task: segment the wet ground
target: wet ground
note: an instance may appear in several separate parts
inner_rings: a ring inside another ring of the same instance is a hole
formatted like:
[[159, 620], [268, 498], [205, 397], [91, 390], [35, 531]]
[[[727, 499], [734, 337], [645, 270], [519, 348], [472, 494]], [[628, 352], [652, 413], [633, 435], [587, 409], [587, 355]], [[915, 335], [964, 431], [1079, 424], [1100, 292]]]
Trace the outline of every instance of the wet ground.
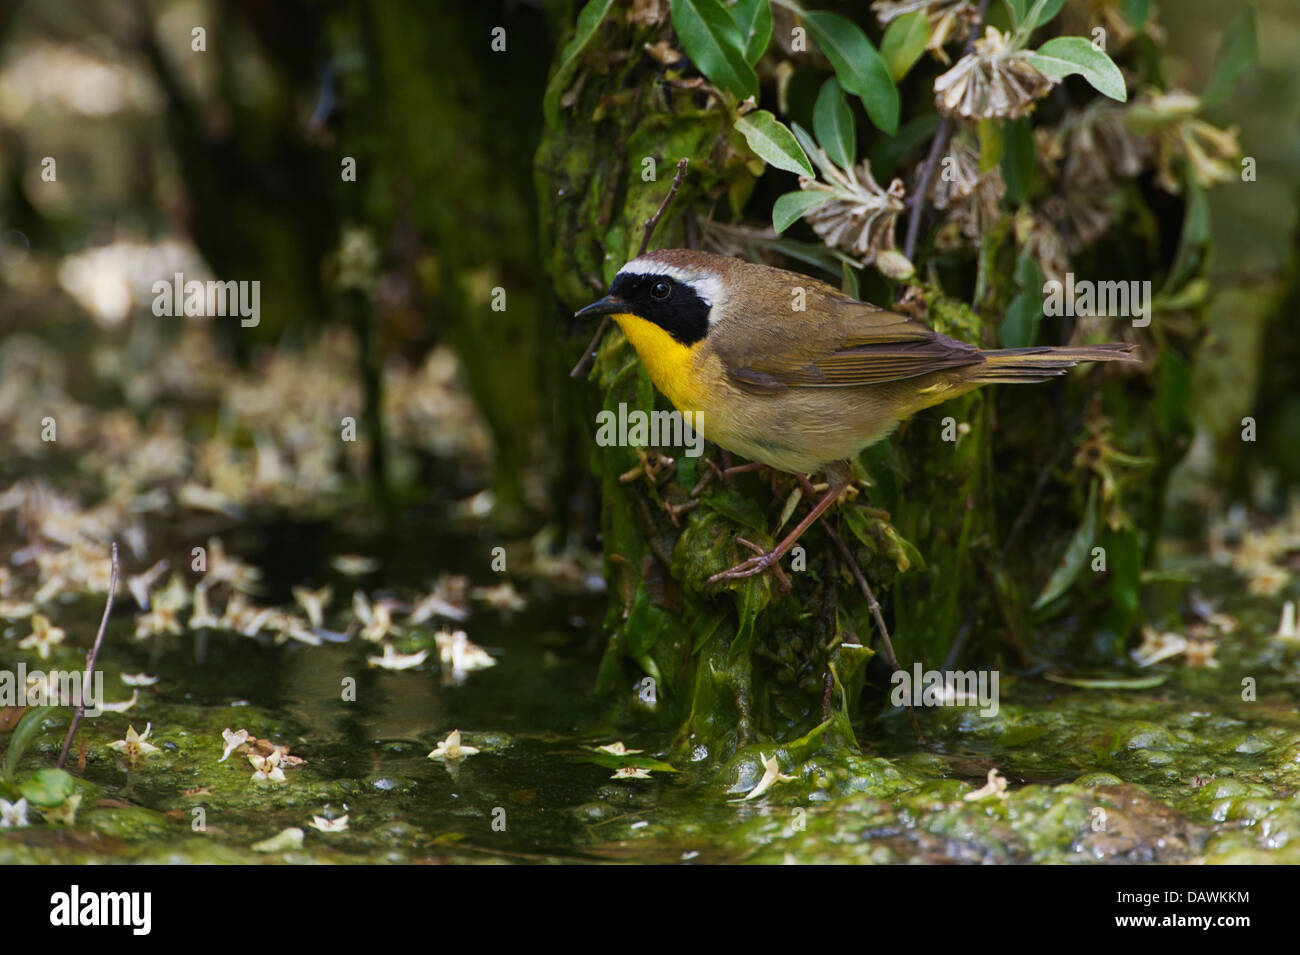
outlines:
[[[528, 607], [517, 612], [475, 601], [464, 629], [498, 662], [449, 685], [429, 624], [389, 636], [397, 653], [433, 650], [427, 662], [400, 672], [365, 665], [377, 646], [362, 637], [316, 646], [210, 630], [136, 641], [130, 597], [118, 603], [102, 659], [108, 700], [128, 698], [121, 673], [157, 676], [129, 711], [84, 722], [74, 749], [79, 805], [72, 825], [51, 821], [32, 806], [27, 827], [0, 829], [0, 862], [166, 861], [393, 862], [495, 861], [1028, 862], [1300, 862], [1300, 717], [1296, 707], [1300, 642], [1276, 638], [1275, 599], [1246, 596], [1232, 572], [1206, 563], [1200, 569], [1202, 592], [1231, 594], [1218, 607], [1233, 632], [1220, 635], [1212, 666], [1188, 667], [1186, 655], [1108, 675], [1096, 687], [1054, 683], [1046, 673], [1002, 674], [1000, 711], [989, 718], [970, 706], [922, 709], [923, 748], [877, 689], [856, 724], [864, 754], [794, 761], [791, 750], [757, 745], [720, 765], [701, 752], [663, 767], [671, 739], [599, 730], [603, 707], [593, 694], [603, 596], [558, 590], [546, 581], [518, 582]], [[408, 524], [404, 541], [384, 540], [388, 562], [359, 577], [333, 571], [321, 550], [293, 565], [294, 533], [306, 539], [321, 529], [276, 526], [240, 533], [245, 560], [279, 568], [261, 584], [268, 599], [292, 579], [331, 583], [336, 593], [406, 591], [439, 570], [465, 570], [446, 557], [487, 550], [478, 534]], [[60, 623], [73, 635], [42, 664], [77, 669], [99, 613], [100, 601], [83, 596], [59, 608]], [[244, 748], [222, 760], [226, 729], [288, 748], [283, 781], [258, 781]], [[66, 716], [51, 717], [15, 769], [18, 780], [51, 763], [63, 739]], [[19, 623], [2, 629], [0, 665], [42, 665], [35, 653], [16, 651]], [[156, 752], [132, 760], [109, 744], [147, 726]], [[478, 752], [449, 760], [428, 757], [454, 729]], [[783, 776], [756, 799], [744, 800], [774, 755]], [[347, 599], [335, 598], [325, 625], [346, 628]], [[648, 778], [612, 778], [615, 767], [655, 766]], [[643, 755], [617, 756], [594, 749], [618, 739]], [[311, 824], [346, 816], [346, 830], [322, 831]], [[486, 562], [473, 584], [494, 584]]]

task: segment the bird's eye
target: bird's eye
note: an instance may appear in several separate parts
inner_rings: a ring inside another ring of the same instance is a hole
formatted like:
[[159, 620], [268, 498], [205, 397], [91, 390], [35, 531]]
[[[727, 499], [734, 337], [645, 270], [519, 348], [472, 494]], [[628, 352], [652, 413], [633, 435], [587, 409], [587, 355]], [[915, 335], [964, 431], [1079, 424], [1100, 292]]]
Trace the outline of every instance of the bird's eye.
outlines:
[[650, 291], [650, 296], [657, 301], [662, 301], [667, 299], [671, 292], [671, 285], [667, 281], [659, 280], [652, 285]]

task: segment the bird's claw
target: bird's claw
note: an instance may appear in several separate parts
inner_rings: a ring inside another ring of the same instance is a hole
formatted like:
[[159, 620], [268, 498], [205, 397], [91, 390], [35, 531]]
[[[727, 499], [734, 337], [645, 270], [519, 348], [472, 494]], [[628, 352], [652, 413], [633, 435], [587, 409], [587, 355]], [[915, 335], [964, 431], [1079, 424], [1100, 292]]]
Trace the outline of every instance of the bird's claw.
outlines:
[[776, 550], [766, 551], [760, 546], [744, 538], [738, 537], [736, 541], [754, 552], [756, 556], [748, 559], [739, 564], [711, 576], [706, 582], [707, 586], [715, 586], [735, 580], [753, 576], [771, 569], [781, 592], [786, 594], [791, 588], [791, 583], [779, 563], [780, 555]]

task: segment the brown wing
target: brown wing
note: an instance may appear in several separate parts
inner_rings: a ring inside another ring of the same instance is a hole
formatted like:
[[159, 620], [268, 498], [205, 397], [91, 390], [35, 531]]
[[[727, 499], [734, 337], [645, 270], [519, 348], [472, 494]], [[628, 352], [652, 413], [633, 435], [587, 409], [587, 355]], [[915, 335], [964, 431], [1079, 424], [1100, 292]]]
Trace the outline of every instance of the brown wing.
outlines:
[[732, 342], [718, 353], [736, 383], [752, 391], [773, 392], [792, 387], [834, 387], [867, 385], [916, 377], [945, 369], [983, 362], [978, 348], [942, 335], [917, 320], [849, 298], [833, 288], [810, 280], [800, 281], [807, 293], [807, 310], [800, 312], [791, 311], [783, 321], [774, 321], [770, 311], [759, 321], [736, 322], [747, 330], [745, 335], [718, 336]]

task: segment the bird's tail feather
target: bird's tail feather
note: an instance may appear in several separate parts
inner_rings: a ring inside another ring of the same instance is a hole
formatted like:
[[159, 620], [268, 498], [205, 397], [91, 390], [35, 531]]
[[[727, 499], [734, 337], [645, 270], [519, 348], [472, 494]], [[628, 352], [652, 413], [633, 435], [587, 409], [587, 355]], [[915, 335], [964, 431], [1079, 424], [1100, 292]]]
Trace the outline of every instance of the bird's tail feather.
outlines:
[[996, 350], [980, 352], [985, 362], [972, 370], [974, 379], [982, 383], [1026, 383], [1039, 382], [1065, 374], [1068, 369], [1081, 362], [1112, 361], [1136, 361], [1135, 345], [1126, 343], [1107, 343], [1095, 345], [1056, 347], [1042, 346]]

